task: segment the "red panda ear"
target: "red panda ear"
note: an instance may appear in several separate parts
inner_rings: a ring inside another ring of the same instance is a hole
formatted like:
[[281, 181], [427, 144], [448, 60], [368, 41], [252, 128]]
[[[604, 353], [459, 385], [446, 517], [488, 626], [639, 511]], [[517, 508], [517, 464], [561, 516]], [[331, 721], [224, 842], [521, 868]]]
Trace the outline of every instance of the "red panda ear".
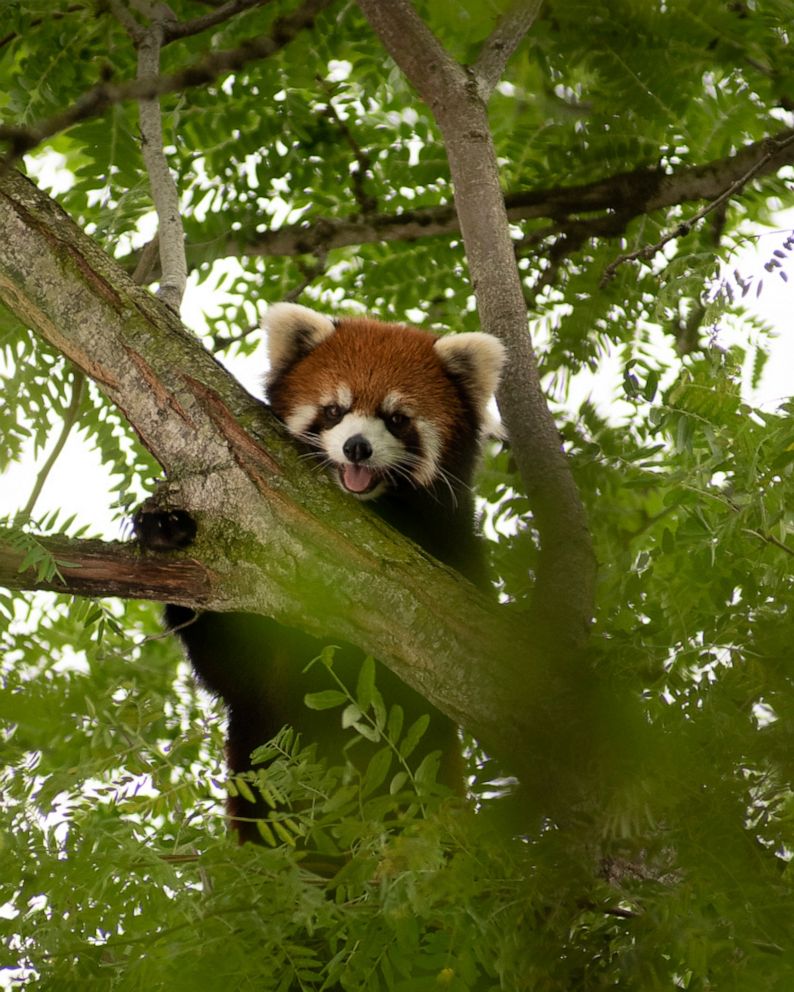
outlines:
[[279, 376], [298, 360], [306, 355], [335, 331], [335, 324], [332, 319], [301, 305], [281, 302], [269, 307], [261, 323], [267, 334], [267, 348], [270, 367], [269, 380]]
[[435, 351], [449, 372], [460, 382], [471, 398], [481, 416], [484, 416], [486, 406], [497, 388], [504, 364], [506, 353], [503, 344], [491, 335], [479, 332], [472, 332], [445, 336], [437, 340], [434, 345]]

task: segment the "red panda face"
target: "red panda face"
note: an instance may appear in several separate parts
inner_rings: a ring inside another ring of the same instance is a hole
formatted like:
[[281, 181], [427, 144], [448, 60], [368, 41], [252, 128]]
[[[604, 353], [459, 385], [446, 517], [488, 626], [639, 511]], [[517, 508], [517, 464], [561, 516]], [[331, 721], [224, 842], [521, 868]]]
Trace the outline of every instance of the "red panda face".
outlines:
[[363, 500], [400, 486], [429, 487], [440, 481], [447, 485], [471, 471], [464, 464], [477, 446], [487, 403], [496, 385], [503, 360], [502, 344], [484, 334], [466, 334], [441, 338], [405, 325], [385, 324], [365, 318], [347, 318], [336, 321], [294, 304], [278, 304], [270, 309], [265, 319], [271, 368], [267, 386], [271, 406], [290, 432], [314, 449], [332, 471], [342, 488]]

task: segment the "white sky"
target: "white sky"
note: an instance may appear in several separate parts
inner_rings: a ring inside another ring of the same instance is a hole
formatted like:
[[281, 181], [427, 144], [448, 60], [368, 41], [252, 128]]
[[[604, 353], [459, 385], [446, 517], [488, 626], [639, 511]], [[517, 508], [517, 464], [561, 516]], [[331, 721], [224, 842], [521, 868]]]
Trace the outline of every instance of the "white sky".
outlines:
[[[794, 392], [794, 269], [789, 282], [784, 282], [778, 274], [764, 272], [763, 266], [794, 228], [794, 209], [779, 216], [779, 228], [747, 243], [745, 250], [735, 259], [731, 267], [764, 280], [763, 291], [758, 298], [752, 292], [745, 301], [749, 307], [776, 329], [769, 360], [757, 391], [749, 388], [749, 369], [745, 378], [744, 393], [747, 400], [766, 409], [773, 409]], [[88, 449], [77, 433], [73, 432], [47, 480], [36, 507], [35, 516], [42, 516], [60, 507], [63, 519], [76, 513], [78, 522], [90, 524], [92, 534], [111, 539], [125, 536], [122, 520], [113, 520], [106, 472], [100, 464], [97, 455]], [[582, 373], [572, 381], [567, 405], [575, 409], [590, 395], [603, 414], [620, 412], [620, 363], [616, 354], [605, 359], [597, 374]], [[0, 516], [11, 515], [27, 502], [37, 474], [58, 434], [59, 425], [53, 425], [51, 444], [35, 458], [31, 447], [23, 461], [0, 475]], [[204, 315], [217, 301], [207, 283], [200, 287], [189, 288], [182, 316], [188, 326], [199, 332], [205, 328]], [[255, 355], [230, 360], [227, 364], [244, 386], [255, 394], [259, 392], [258, 384], [265, 367], [262, 348]], [[747, 329], [733, 327], [724, 319], [715, 339], [716, 344], [723, 347], [748, 341]]]

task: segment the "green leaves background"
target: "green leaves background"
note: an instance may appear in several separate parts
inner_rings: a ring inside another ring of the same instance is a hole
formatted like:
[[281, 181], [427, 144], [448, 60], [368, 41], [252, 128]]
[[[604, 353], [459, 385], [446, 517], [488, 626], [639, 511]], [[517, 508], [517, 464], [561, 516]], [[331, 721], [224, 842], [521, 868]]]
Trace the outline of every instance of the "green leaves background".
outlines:
[[[588, 800], [555, 819], [520, 801], [469, 740], [472, 804], [447, 796], [411, 759], [411, 735], [365, 665], [357, 686], [337, 686], [321, 664], [310, 705], [339, 705], [351, 732], [385, 741], [365, 773], [322, 766], [288, 734], [272, 744], [265, 786], [290, 802], [292, 818], [261, 851], [232, 848], [222, 822], [221, 711], [196, 688], [149, 604], [80, 604], [57, 597], [0, 596], [3, 745], [0, 922], [4, 935], [3, 982], [10, 987], [345, 989], [790, 989], [792, 977], [792, 642], [792, 408], [751, 410], [740, 389], [744, 352], [711, 345], [713, 329], [739, 320], [760, 371], [766, 327], [745, 312], [741, 285], [717, 295], [714, 283], [749, 233], [792, 202], [790, 168], [752, 184], [649, 262], [624, 264], [604, 287], [603, 270], [620, 254], [655, 242], [701, 207], [691, 202], [629, 221], [611, 238], [592, 235], [564, 253], [548, 218], [515, 222], [515, 237], [542, 369], [560, 401], [572, 376], [616, 352], [621, 359], [621, 419], [559, 402], [558, 422], [588, 513], [601, 567], [590, 665], [607, 686], [596, 718], [621, 729], [607, 773], [584, 747], [567, 758]], [[212, 263], [233, 257], [241, 264], [221, 281], [221, 307], [208, 321], [207, 345], [247, 354], [261, 304], [289, 297], [333, 310], [360, 310], [452, 331], [478, 329], [460, 238], [444, 235], [323, 250], [321, 236], [303, 255], [258, 255], [257, 237], [278, 226], [357, 218], [371, 222], [451, 201], [444, 151], [428, 114], [376, 43], [354, 5], [338, 4], [280, 53], [224, 79], [163, 98], [169, 159], [181, 192], [190, 260], [199, 283], [219, 280]], [[492, 100], [491, 117], [506, 192], [558, 189], [652, 166], [668, 171], [719, 159], [790, 124], [794, 70], [788, 2], [548, 2]], [[136, 69], [134, 48], [107, 6], [20, 0], [4, 4], [0, 59], [2, 123], [30, 127], [63, 109], [103, 78], [130, 80]], [[107, 250], [131, 267], [151, 206], [138, 143], [136, 107], [126, 102], [54, 136], [28, 160], [58, 187], [60, 202]], [[51, 447], [74, 386], [68, 363], [1, 311], [0, 467]], [[480, 479], [498, 587], [507, 609], [524, 610], [536, 560], [531, 516], [504, 449], [492, 452]], [[82, 393], [78, 431], [114, 473], [110, 502], [145, 493], [159, 471], [121, 416], [92, 386]], [[164, 49], [165, 74], [267, 31], [294, 3], [272, 1]], [[504, 4], [444, 1], [416, 5], [456, 58], [472, 61]], [[580, 701], [574, 678], [549, 741], [532, 742], [541, 765], [546, 743], [558, 762]], [[182, 20], [206, 12], [203, 4], [174, 0], [171, 7]], [[683, 356], [673, 345], [691, 314], [699, 315]], [[624, 720], [625, 700], [641, 701], [642, 725]], [[39, 568], [52, 567], [33, 542], [24, 546]], [[52, 531], [80, 526], [51, 519], [32, 522]], [[17, 540], [31, 542], [29, 525], [16, 520]]]

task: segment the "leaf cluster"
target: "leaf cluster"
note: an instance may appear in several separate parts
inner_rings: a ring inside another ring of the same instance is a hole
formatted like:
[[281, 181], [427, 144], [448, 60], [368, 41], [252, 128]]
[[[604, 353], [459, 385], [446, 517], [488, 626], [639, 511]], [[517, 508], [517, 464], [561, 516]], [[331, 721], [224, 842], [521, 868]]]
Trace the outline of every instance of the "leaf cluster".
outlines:
[[[739, 272], [738, 291], [715, 296], [714, 279], [750, 229], [793, 201], [785, 173], [754, 184], [647, 263], [624, 264], [604, 287], [603, 271], [619, 255], [656, 243], [702, 205], [687, 203], [622, 223], [619, 201], [596, 219], [613, 224], [608, 234], [573, 228], [592, 214], [515, 221], [516, 247], [545, 382], [561, 400], [577, 372], [616, 354], [621, 369], [612, 408], [559, 405], [559, 426], [588, 514], [600, 567], [592, 652], [583, 669], [562, 673], [532, 746], [541, 781], [579, 782], [575, 805], [521, 796], [470, 743], [471, 806], [438, 788], [433, 761], [413, 762], [424, 721], [406, 727], [365, 662], [356, 686], [339, 685], [326, 665], [308, 706], [337, 708], [353, 747], [376, 745], [362, 773], [342, 756], [328, 768], [286, 732], [262, 750], [256, 773], [228, 780], [223, 771], [221, 710], [194, 685], [148, 604], [77, 604], [58, 597], [0, 596], [0, 714], [3, 726], [0, 867], [5, 983], [13, 987], [534, 990], [791, 988], [792, 950], [792, 599], [794, 410], [758, 411], [746, 404], [740, 381], [744, 355], [711, 341], [730, 315], [738, 317], [760, 377], [768, 328], [745, 310], [760, 280]], [[162, 101], [168, 160], [180, 188], [196, 299], [208, 299], [208, 344], [251, 351], [260, 303], [289, 298], [337, 311], [365, 311], [443, 329], [478, 328], [460, 240], [454, 234], [325, 250], [321, 237], [294, 256], [260, 257], [256, 237], [288, 224], [388, 217], [452, 201], [447, 164], [431, 118], [376, 44], [354, 4], [334, 6], [278, 55]], [[774, 132], [794, 101], [789, 3], [549, 1], [492, 99], [490, 114], [506, 192], [555, 189], [646, 168], [704, 164]], [[4, 122], [28, 127], [71, 104], [109, 72], [118, 81], [135, 76], [135, 46], [105, 4], [18, 0], [5, 6], [0, 51], [0, 114]], [[123, 259], [151, 234], [151, 207], [133, 104], [121, 104], [56, 136], [26, 163], [105, 248]], [[0, 315], [0, 469], [49, 448], [75, 388], [69, 364], [3, 311]], [[487, 457], [479, 486], [497, 586], [507, 609], [525, 610], [538, 563], [535, 525], [505, 446]], [[109, 467], [120, 500], [137, 499], [158, 471], [121, 415], [92, 387], [81, 396], [77, 431]], [[267, 31], [291, 3], [273, 1], [163, 49], [165, 72]], [[455, 57], [470, 62], [505, 3], [417, 3]], [[259, 851], [230, 845], [220, 813], [224, 792], [263, 796], [272, 809]], [[26, 528], [15, 538], [42, 575], [56, 568]], [[193, 18], [205, 5], [172, 0], [176, 17]], [[771, 268], [785, 275], [789, 247]], [[50, 515], [44, 530], [69, 527]]]

